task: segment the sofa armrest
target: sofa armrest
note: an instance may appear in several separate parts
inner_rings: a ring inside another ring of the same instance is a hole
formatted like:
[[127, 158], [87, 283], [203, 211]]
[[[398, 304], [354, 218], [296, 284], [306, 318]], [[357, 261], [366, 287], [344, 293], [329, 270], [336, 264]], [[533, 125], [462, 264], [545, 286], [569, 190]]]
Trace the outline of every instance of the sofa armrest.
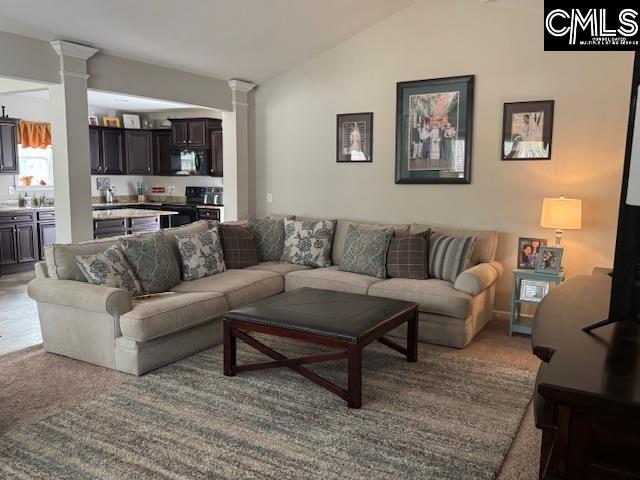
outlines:
[[28, 283], [27, 292], [29, 297], [37, 302], [66, 306], [99, 313], [107, 313], [111, 315], [121, 315], [131, 310], [132, 306], [130, 295], [125, 290], [70, 280], [59, 280], [48, 278], [37, 278]]
[[482, 263], [468, 269], [461, 273], [456, 279], [454, 285], [454, 289], [467, 293], [474, 296], [480, 293], [493, 285], [497, 280], [503, 271], [502, 265], [498, 262], [494, 262], [488, 263]]

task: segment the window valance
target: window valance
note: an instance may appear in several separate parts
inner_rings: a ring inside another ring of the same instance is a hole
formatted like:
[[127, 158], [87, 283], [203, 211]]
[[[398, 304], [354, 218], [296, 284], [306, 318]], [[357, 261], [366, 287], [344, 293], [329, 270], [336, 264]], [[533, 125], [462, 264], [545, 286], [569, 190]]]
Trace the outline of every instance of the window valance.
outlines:
[[49, 123], [20, 120], [18, 123], [18, 141], [24, 148], [28, 147], [35, 148], [46, 148], [51, 145], [51, 126]]

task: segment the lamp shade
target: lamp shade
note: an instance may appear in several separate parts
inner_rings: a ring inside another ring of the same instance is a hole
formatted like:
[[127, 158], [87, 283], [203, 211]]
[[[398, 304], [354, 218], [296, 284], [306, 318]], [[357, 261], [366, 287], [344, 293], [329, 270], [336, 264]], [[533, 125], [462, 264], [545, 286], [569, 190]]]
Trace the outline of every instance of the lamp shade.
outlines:
[[544, 198], [542, 208], [540, 223], [543, 228], [564, 229], [581, 229], [582, 205], [582, 200], [561, 197], [559, 198]]

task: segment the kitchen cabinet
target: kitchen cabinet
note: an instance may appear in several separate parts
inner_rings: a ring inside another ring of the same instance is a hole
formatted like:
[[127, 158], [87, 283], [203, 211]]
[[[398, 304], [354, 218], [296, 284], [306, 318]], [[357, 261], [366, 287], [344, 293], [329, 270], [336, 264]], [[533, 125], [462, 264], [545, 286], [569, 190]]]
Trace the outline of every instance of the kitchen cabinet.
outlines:
[[171, 160], [170, 156], [172, 133], [168, 128], [164, 130], [154, 130], [152, 133], [152, 142], [153, 164], [154, 173], [158, 175], [166, 175], [171, 174]]
[[171, 119], [172, 129], [172, 144], [176, 147], [205, 148], [210, 148], [210, 141], [208, 133], [211, 129], [221, 129], [221, 120], [217, 119], [203, 118], [192, 118], [188, 119]]
[[18, 211], [14, 212], [2, 212], [0, 215], [0, 274], [11, 273], [26, 270], [33, 268], [33, 263], [38, 257], [38, 250], [35, 218], [33, 211]]
[[37, 211], [37, 226], [38, 248], [40, 261], [45, 259], [45, 246], [56, 243], [55, 217], [55, 213], [52, 209], [51, 211]]
[[123, 133], [123, 129], [100, 127], [90, 127], [89, 132], [91, 172], [94, 174], [103, 174], [115, 175], [126, 173]]
[[154, 217], [139, 217], [112, 219], [94, 220], [94, 238], [97, 239], [132, 234], [136, 234], [156, 231], [160, 229], [160, 216]]
[[151, 132], [147, 130], [125, 130], [124, 134], [125, 140], [125, 149], [127, 172], [128, 174], [145, 175], [153, 175], [152, 153]]
[[209, 175], [215, 177], [223, 177], [223, 143], [222, 130], [210, 130], [210, 156]]
[[18, 119], [6, 118], [0, 118], [0, 174], [19, 174], [18, 155], [17, 130], [17, 125]]

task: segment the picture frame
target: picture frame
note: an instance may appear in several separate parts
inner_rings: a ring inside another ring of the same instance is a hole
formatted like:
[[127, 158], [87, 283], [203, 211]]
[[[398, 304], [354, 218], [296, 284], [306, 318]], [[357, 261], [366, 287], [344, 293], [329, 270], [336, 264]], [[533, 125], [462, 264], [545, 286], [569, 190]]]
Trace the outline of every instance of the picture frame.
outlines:
[[99, 126], [99, 121], [98, 117], [94, 115], [90, 115], [88, 118], [89, 125], [92, 126]]
[[520, 295], [519, 300], [527, 302], [539, 303], [549, 293], [549, 282], [544, 281], [530, 280], [522, 279], [520, 285]]
[[120, 120], [118, 117], [108, 116], [103, 116], [103, 126], [108, 127], [116, 128], [120, 128]]
[[562, 266], [563, 248], [553, 247], [541, 247], [537, 260], [535, 271], [537, 273], [553, 274], [556, 275], [560, 273]]
[[547, 239], [531, 237], [518, 237], [517, 264], [517, 269], [535, 270], [540, 248], [547, 246]]
[[469, 184], [471, 180], [471, 164], [474, 94], [474, 75], [459, 76], [397, 83], [396, 112], [396, 184]]
[[542, 100], [540, 101], [531, 101], [504, 103], [501, 151], [501, 157], [503, 161], [551, 160], [554, 108], [555, 100]]
[[124, 114], [122, 115], [123, 119], [123, 124], [124, 128], [133, 129], [140, 129], [140, 118], [138, 115], [132, 114]]
[[336, 139], [336, 163], [371, 163], [373, 160], [372, 152], [373, 138], [373, 112], [363, 112], [361, 113], [355, 113], [337, 114], [336, 119], [337, 126]]

